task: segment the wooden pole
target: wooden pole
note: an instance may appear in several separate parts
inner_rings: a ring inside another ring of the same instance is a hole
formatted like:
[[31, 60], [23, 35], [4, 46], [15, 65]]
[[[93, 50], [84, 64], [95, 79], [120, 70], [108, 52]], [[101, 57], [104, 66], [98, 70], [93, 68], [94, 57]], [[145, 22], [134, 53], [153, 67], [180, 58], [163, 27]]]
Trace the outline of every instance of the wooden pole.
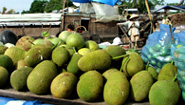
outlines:
[[63, 8], [62, 21], [62, 26], [61, 27], [63, 31], [64, 29], [65, 25], [64, 27], [65, 16], [65, 12], [64, 14], [66, 0], [63, 0]]
[[152, 22], [152, 19], [149, 7], [148, 2], [149, 1], [145, 0], [146, 8], [147, 6], [148, 15], [150, 19], [150, 20], [152, 27], [154, 33], [155, 29], [155, 28]]

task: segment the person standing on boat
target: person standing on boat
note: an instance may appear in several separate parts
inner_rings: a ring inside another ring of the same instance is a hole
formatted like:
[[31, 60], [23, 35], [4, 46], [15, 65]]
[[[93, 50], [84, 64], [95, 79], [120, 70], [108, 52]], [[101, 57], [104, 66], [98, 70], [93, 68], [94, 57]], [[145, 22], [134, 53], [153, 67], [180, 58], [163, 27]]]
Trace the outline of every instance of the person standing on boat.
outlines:
[[128, 34], [130, 36], [131, 40], [135, 47], [137, 47], [137, 43], [140, 37], [140, 30], [139, 32], [140, 25], [139, 21], [136, 20], [139, 18], [139, 15], [135, 14], [132, 14], [129, 20], [127, 18], [127, 21], [123, 23], [117, 23], [117, 25], [124, 26], [128, 27], [127, 28]]

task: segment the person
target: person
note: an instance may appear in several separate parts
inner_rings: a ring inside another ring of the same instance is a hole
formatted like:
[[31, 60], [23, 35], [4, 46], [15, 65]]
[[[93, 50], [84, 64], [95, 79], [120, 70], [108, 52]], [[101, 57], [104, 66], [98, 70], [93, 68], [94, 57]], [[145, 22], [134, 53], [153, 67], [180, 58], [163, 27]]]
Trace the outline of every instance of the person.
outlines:
[[135, 47], [137, 47], [137, 44], [140, 37], [140, 31], [139, 30], [140, 26], [139, 21], [136, 20], [140, 17], [138, 16], [140, 15], [134, 14], [133, 13], [129, 19], [128, 18], [126, 22], [122, 23], [117, 23], [117, 25], [124, 26], [128, 27], [127, 28], [128, 34], [130, 36], [131, 40]]
[[165, 24], [172, 25], [171, 20], [170, 16], [169, 18], [168, 16], [165, 22]]
[[75, 28], [76, 27], [72, 24], [70, 24], [67, 26], [67, 30], [71, 32], [73, 32]]

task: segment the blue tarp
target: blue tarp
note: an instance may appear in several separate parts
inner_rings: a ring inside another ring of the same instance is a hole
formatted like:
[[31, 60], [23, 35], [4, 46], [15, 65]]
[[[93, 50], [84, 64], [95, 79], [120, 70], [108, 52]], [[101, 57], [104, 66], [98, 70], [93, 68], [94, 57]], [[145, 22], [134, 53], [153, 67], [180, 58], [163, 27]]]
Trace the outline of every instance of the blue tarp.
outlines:
[[70, 0], [70, 1], [78, 3], [88, 3], [89, 0]]
[[97, 2], [110, 5], [112, 6], [116, 5], [114, 4], [119, 0], [71, 0], [72, 2], [83, 3], [88, 3], [89, 1], [92, 2]]

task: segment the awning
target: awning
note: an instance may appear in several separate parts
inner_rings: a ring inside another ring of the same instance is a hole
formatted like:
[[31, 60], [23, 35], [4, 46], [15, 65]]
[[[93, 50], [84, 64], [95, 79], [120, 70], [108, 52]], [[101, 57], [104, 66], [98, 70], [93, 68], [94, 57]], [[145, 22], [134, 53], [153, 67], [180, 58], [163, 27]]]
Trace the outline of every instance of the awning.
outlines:
[[81, 3], [95, 2], [101, 3], [109, 5], [114, 6], [115, 4], [118, 0], [71, 0], [72, 2]]
[[166, 9], [176, 10], [180, 10], [185, 11], [185, 6], [176, 6], [168, 5], [166, 6], [165, 6], [161, 8], [154, 11], [152, 12], [158, 12], [159, 10]]

